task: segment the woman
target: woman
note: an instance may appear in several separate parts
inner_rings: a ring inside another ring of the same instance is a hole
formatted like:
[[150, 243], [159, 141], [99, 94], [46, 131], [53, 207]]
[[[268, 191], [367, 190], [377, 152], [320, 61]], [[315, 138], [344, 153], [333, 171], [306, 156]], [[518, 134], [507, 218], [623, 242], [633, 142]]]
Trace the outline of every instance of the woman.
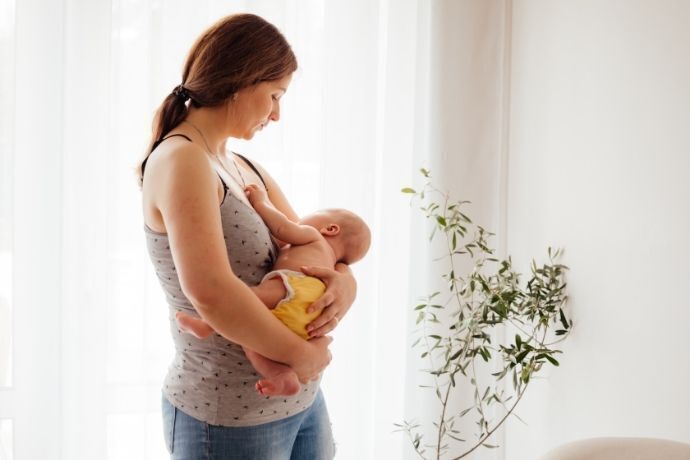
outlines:
[[[226, 17], [204, 32], [191, 49], [184, 68], [182, 82], [162, 103], [154, 123], [151, 152], [141, 165], [144, 216], [148, 250], [167, 299], [176, 354], [165, 381], [163, 392], [163, 412], [166, 441], [173, 459], [326, 459], [334, 456], [330, 424], [317, 379], [330, 360], [327, 333], [333, 330], [353, 302], [356, 286], [348, 266], [340, 265], [334, 270], [313, 267], [305, 270], [325, 282], [328, 290], [312, 307], [325, 309], [312, 324], [312, 340], [304, 341], [278, 321], [246, 285], [257, 285], [272, 264], [277, 252], [265, 224], [250, 206], [243, 191], [246, 185], [254, 183], [266, 188], [271, 202], [293, 220], [299, 219], [272, 177], [260, 166], [235, 154], [225, 155], [225, 143], [228, 137], [250, 139], [270, 121], [279, 121], [281, 100], [298, 65], [289, 45], [276, 28], [258, 16], [245, 14]], [[304, 385], [296, 397], [264, 398], [253, 389], [257, 375], [241, 350], [243, 345], [271, 359], [291, 365]], [[197, 314], [219, 333], [203, 341], [180, 332], [174, 320], [177, 310]]]

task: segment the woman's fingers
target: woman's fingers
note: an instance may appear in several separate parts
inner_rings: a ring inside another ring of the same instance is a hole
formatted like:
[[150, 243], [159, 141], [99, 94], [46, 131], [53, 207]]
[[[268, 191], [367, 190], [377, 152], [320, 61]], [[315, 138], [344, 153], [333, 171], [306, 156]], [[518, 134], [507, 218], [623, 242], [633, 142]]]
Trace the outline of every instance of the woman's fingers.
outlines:
[[310, 337], [320, 337], [325, 335], [333, 331], [338, 325], [340, 321], [339, 316], [335, 313], [329, 312], [325, 312], [306, 327]]
[[335, 300], [335, 295], [330, 292], [325, 292], [320, 298], [315, 301], [308, 307], [307, 312], [311, 313], [322, 310], [325, 308], [330, 306]]
[[326, 290], [323, 295], [312, 304], [307, 310], [308, 314], [317, 311], [322, 313], [307, 326], [307, 331], [311, 337], [317, 337], [322, 336], [334, 330], [340, 321], [348, 311], [354, 298], [354, 291], [356, 291], [356, 286], [353, 282], [352, 276], [349, 270], [344, 273], [331, 269], [323, 267], [309, 267], [305, 266], [300, 268], [306, 275], [316, 277], [322, 280], [326, 285]]
[[321, 279], [324, 283], [328, 285], [330, 281], [333, 277], [338, 275], [338, 271], [328, 268], [324, 267], [310, 266], [302, 266], [301, 271], [307, 275], [315, 277]]

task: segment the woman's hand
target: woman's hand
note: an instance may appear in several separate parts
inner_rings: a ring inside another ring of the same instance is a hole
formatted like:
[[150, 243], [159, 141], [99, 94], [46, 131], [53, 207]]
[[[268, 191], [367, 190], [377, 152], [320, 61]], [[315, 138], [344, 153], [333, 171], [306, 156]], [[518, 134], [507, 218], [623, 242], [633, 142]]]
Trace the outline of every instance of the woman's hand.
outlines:
[[297, 355], [297, 360], [290, 363], [288, 363], [292, 369], [297, 375], [301, 383], [307, 383], [318, 378], [323, 369], [331, 362], [331, 354], [327, 347], [332, 342], [332, 338], [327, 336], [311, 339], [303, 342], [305, 346], [305, 350]]
[[339, 263], [334, 270], [321, 267], [301, 267], [302, 273], [321, 279], [326, 285], [326, 292], [308, 308], [308, 312], [322, 310], [320, 316], [310, 323], [306, 328], [310, 338], [323, 336], [335, 329], [339, 322], [349, 310], [356, 296], [357, 285], [351, 271], [347, 265]]

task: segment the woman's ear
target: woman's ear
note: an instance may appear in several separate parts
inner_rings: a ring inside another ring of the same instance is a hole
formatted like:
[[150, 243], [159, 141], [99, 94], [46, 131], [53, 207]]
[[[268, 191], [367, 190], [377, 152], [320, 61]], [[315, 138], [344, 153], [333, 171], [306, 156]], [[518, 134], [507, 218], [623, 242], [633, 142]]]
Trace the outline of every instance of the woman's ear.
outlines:
[[335, 236], [339, 234], [340, 230], [340, 229], [339, 225], [331, 223], [326, 226], [327, 227], [322, 227], [320, 231], [321, 234], [327, 236]]

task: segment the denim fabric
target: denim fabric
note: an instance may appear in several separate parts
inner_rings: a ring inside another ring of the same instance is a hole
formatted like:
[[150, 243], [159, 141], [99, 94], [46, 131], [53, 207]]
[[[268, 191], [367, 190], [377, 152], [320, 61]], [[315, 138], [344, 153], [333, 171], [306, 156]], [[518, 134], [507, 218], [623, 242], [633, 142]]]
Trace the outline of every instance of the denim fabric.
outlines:
[[173, 406], [164, 396], [162, 402], [163, 425], [165, 441], [172, 460], [332, 460], [335, 454], [335, 450], [330, 423], [323, 395], [319, 390], [317, 397], [309, 408], [295, 415], [279, 420], [260, 425], [244, 427], [231, 427], [212, 425], [200, 421]]

